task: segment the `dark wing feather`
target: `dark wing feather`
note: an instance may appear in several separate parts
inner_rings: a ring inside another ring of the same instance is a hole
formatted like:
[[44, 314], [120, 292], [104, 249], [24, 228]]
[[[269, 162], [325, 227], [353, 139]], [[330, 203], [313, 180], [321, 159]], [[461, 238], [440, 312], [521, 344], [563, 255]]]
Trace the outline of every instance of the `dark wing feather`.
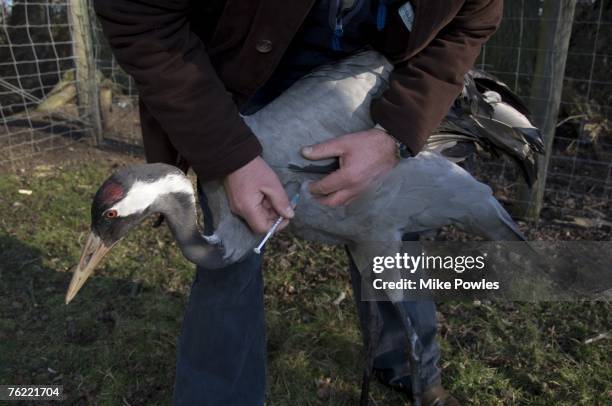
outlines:
[[486, 91], [493, 91], [501, 95], [503, 101], [507, 103], [526, 116], [530, 117], [531, 113], [528, 107], [524, 103], [522, 99], [507, 85], [499, 80], [498, 78], [491, 74], [478, 69], [472, 69], [466, 74], [472, 77], [480, 93], [484, 93]]
[[529, 118], [530, 112], [520, 98], [506, 85], [493, 76], [483, 71], [473, 69], [464, 77], [464, 87], [462, 92], [458, 97], [444, 120], [428, 140], [426, 148], [430, 150], [436, 150], [456, 162], [464, 159], [475, 152], [497, 157], [502, 154], [511, 158], [521, 170], [527, 183], [531, 186], [537, 177], [537, 165], [536, 154], [544, 152], [544, 148], [541, 132], [536, 128], [514, 128], [510, 122], [506, 123], [493, 119], [494, 105], [483, 96], [485, 91], [494, 91], [500, 95], [502, 102], [515, 109], [525, 116]]

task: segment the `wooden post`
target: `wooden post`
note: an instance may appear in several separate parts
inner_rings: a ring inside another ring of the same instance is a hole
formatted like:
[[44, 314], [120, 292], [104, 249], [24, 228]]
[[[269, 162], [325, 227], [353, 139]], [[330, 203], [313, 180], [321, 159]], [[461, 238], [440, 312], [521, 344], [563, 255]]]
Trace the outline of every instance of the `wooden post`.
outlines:
[[95, 143], [99, 144], [102, 140], [102, 128], [99, 108], [98, 89], [98, 84], [91, 27], [92, 27], [87, 0], [70, 0], [70, 15], [73, 43], [73, 51], [75, 60], [76, 76], [75, 74], [78, 99], [79, 115], [91, 124], [92, 133]]
[[538, 157], [538, 178], [530, 191], [526, 186], [519, 189], [519, 202], [513, 209], [513, 215], [526, 220], [537, 221], [541, 210], [544, 196], [547, 172], [552, 149], [562, 92], [568, 50], [575, 10], [576, 0], [543, 0], [543, 12], [538, 39], [538, 51], [529, 102], [535, 125], [541, 129], [544, 136], [545, 154]]

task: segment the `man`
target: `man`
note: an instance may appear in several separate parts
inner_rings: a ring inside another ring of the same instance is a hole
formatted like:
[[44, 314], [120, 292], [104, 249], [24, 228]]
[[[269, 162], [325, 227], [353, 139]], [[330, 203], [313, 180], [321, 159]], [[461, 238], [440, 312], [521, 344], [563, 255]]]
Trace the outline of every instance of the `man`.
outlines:
[[[217, 0], [194, 2], [186, 0], [95, 0], [95, 8], [116, 58], [138, 84], [144, 145], [148, 161], [176, 164], [181, 160], [193, 168], [201, 181], [223, 177], [231, 208], [258, 233], [264, 233], [279, 215], [289, 219], [293, 216], [291, 205], [276, 175], [260, 157], [261, 146], [239, 115], [257, 111], [312, 68], [341, 58], [370, 45], [395, 63], [388, 89], [370, 106], [376, 128], [305, 148], [302, 152], [308, 159], [339, 157], [341, 168], [310, 186], [323, 205], [343, 206], [396, 164], [399, 157], [418, 153], [461, 89], [464, 75], [474, 62], [482, 45], [497, 28], [502, 12], [502, 0], [249, 0]], [[253, 255], [223, 270], [198, 270], [185, 316], [178, 352], [175, 404], [236, 405], [263, 405], [265, 390], [265, 332], [260, 258]], [[435, 306], [430, 302], [404, 303], [423, 346], [422, 360], [424, 404], [443, 406], [459, 404], [441, 385], [438, 366], [439, 352], [436, 342]], [[410, 392], [409, 370], [404, 352], [406, 341], [399, 322], [387, 303], [378, 304], [384, 327], [375, 362], [376, 374], [385, 384]], [[358, 277], [353, 264], [351, 274], [356, 298], [360, 298]], [[363, 304], [358, 301], [359, 313], [363, 323]]]

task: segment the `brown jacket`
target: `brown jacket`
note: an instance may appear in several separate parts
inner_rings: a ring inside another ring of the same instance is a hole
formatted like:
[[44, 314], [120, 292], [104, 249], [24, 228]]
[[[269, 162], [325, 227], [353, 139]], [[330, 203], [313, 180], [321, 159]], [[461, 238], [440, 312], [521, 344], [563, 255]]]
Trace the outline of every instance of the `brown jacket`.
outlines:
[[[139, 90], [144, 147], [148, 161], [174, 163], [180, 154], [203, 180], [213, 179], [224, 175], [242, 166], [261, 153], [261, 145], [237, 113], [239, 108], [269, 77], [316, 0], [95, 0], [95, 9], [118, 62], [134, 78]], [[474, 62], [482, 45], [497, 28], [502, 14], [502, 0], [410, 0], [416, 12], [412, 32], [408, 31], [395, 10], [390, 11], [385, 29], [371, 42], [395, 64], [388, 90], [371, 105], [373, 119], [416, 153], [421, 150], [427, 138], [444, 116], [461, 89], [464, 75]]]

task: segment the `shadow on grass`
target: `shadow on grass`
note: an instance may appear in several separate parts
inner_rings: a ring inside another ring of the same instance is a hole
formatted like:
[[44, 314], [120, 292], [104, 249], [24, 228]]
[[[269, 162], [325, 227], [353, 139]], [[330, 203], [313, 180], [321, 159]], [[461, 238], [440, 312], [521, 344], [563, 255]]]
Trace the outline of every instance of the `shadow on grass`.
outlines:
[[50, 384], [63, 385], [69, 404], [104, 403], [121, 403], [123, 399], [132, 404], [169, 404], [174, 378], [175, 340], [178, 335], [184, 302], [182, 295], [145, 288], [132, 282], [105, 277], [93, 277], [69, 306], [64, 303], [64, 295], [72, 274], [43, 266], [43, 252], [10, 236], [0, 234], [0, 343], [0, 384]]
[[[64, 296], [72, 275], [48, 265], [46, 253], [35, 247], [8, 235], [0, 233], [0, 364], [0, 384], [16, 384], [63, 385], [68, 404], [106, 403], [111, 404], [170, 404], [174, 380], [176, 344], [187, 295], [167, 291], [145, 284], [99, 275], [92, 277], [69, 305], [64, 304]], [[337, 388], [329, 404], [353, 404], [358, 393], [362, 357], [360, 346], [338, 332], [326, 331], [325, 320], [313, 319], [305, 323], [300, 315], [290, 321], [271, 310], [268, 315], [269, 364], [271, 368], [270, 385], [280, 404], [285, 400], [316, 399], [316, 380], [326, 374], [351, 375], [346, 383]], [[105, 274], [122, 273], [107, 265]], [[312, 328], [320, 331], [313, 343]]]

